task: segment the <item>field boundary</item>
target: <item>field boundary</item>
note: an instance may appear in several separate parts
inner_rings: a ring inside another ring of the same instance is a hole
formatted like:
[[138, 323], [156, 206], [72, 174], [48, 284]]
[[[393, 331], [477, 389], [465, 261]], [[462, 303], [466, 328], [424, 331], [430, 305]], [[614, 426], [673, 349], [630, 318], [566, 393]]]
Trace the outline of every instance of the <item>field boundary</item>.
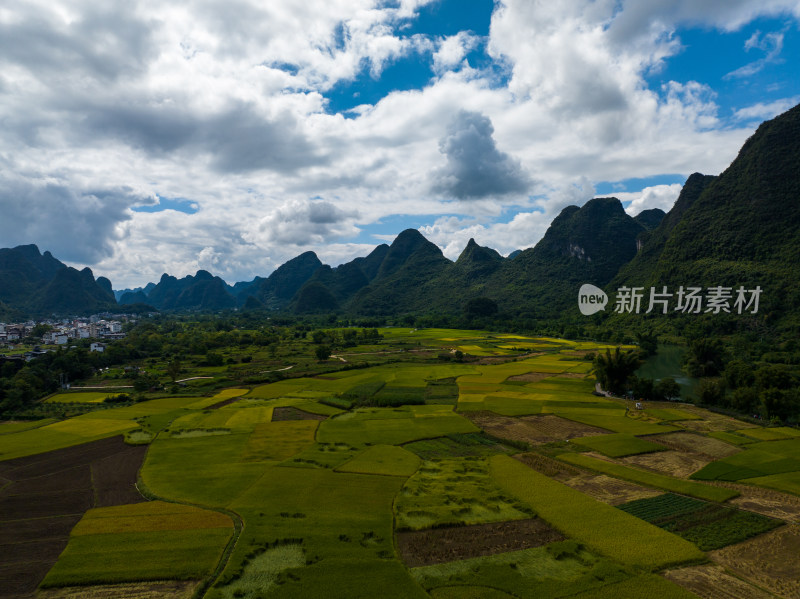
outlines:
[[143, 496], [149, 500], [155, 500], [218, 512], [230, 517], [234, 524], [234, 528], [231, 538], [225, 547], [214, 571], [201, 581], [193, 593], [192, 599], [201, 599], [216, 582], [220, 577], [230, 561], [231, 556], [241, 537], [244, 527], [244, 520], [237, 512], [223, 508], [212, 507], [200, 504], [169, 499], [160, 496], [152, 492], [143, 481], [140, 474], [136, 483], [136, 487]]

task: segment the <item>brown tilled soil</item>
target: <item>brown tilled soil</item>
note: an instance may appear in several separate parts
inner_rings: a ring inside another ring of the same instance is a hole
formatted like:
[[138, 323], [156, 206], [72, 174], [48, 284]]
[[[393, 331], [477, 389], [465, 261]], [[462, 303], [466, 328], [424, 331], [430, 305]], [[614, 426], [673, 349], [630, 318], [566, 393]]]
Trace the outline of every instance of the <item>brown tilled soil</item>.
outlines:
[[67, 544], [69, 533], [87, 509], [94, 507], [117, 505], [145, 501], [134, 485], [146, 451], [146, 446], [131, 447], [125, 444], [122, 435], [61, 450], [0, 462], [2, 477], [10, 482], [0, 490], [0, 527], [3, 531], [0, 546], [0, 598], [30, 597]]
[[398, 532], [397, 537], [400, 554], [407, 566], [414, 567], [484, 556], [536, 547], [566, 539], [563, 535], [540, 519], [530, 519], [506, 522], [434, 529], [419, 531]]
[[746, 541], [708, 553], [711, 559], [741, 577], [781, 597], [797, 599], [800, 595], [800, 529], [797, 525], [786, 525]]
[[659, 491], [604, 475], [595, 474], [543, 455], [531, 452], [512, 456], [533, 469], [559, 481], [598, 500], [611, 505], [618, 505], [629, 501], [657, 496], [664, 492]]
[[277, 407], [273, 409], [272, 421], [305, 420], [315, 420], [319, 421], [324, 420], [327, 418], [326, 416], [307, 412], [294, 407]]
[[112, 585], [102, 585], [87, 587], [71, 587], [42, 590], [35, 595], [36, 599], [190, 599], [199, 583], [195, 581], [168, 581], [164, 582], [148, 582]]
[[[675, 432], [666, 434], [650, 435], [646, 439], [657, 442], [673, 449], [702, 455], [714, 460], [724, 458], [735, 454], [741, 451], [738, 447], [712, 437], [690, 432]], [[682, 421], [683, 424], [690, 421]]]
[[561, 481], [580, 475], [584, 471], [566, 463], [534, 452], [516, 454], [513, 457], [536, 471]]
[[[663, 474], [680, 478], [685, 478], [714, 460], [701, 454], [674, 449], [663, 451], [624, 457], [619, 461], [641, 468]], [[646, 439], [651, 440], [652, 436]]]
[[666, 578], [695, 594], [702, 599], [771, 599], [773, 595], [762, 590], [745, 581], [728, 574], [721, 566], [711, 564], [705, 565], [688, 567], [664, 572]]
[[719, 481], [704, 481], [708, 484], [734, 489], [740, 492], [740, 496], [732, 499], [727, 502], [742, 509], [789, 522], [800, 523], [800, 497], [777, 491], [743, 484]]
[[521, 382], [537, 382], [550, 377], [554, 375], [548, 373], [530, 372], [524, 374], [511, 376], [506, 379], [507, 381], [512, 382], [516, 381]]
[[755, 428], [758, 426], [731, 417], [694, 407], [688, 408], [680, 405], [680, 409], [702, 416], [702, 420], [683, 420], [680, 424], [687, 429], [700, 432], [723, 431], [731, 431], [748, 428]]
[[664, 492], [604, 475], [586, 473], [561, 481], [565, 484], [590, 496], [597, 500], [614, 506], [638, 499], [644, 499], [660, 495]]
[[464, 413], [474, 424], [488, 433], [497, 437], [518, 441], [524, 441], [535, 445], [566, 440], [578, 437], [607, 434], [606, 430], [565, 419], [552, 414], [518, 417], [501, 416], [490, 412], [482, 411]]

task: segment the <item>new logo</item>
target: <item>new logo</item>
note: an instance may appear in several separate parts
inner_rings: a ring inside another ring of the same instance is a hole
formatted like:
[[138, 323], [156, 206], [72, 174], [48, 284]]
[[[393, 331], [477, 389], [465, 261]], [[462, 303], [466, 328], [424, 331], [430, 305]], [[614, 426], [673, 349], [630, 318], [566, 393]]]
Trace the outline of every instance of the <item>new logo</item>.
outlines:
[[608, 297], [604, 291], [591, 284], [583, 284], [579, 291], [579, 308], [581, 313], [586, 316], [592, 315], [599, 311], [604, 310], [608, 302]]

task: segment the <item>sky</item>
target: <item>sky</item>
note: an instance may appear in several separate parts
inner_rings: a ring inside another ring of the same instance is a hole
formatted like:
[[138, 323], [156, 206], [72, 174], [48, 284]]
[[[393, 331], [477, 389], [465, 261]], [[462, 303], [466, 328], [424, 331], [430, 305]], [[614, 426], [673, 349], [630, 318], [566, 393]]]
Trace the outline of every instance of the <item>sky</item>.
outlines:
[[157, 282], [164, 271], [180, 277], [204, 268], [231, 283], [267, 275], [286, 260], [310, 249], [331, 266], [365, 255], [406, 228], [416, 228], [455, 260], [471, 238], [504, 254], [535, 245], [561, 210], [599, 196], [617, 196], [631, 215], [656, 206], [668, 211], [691, 173], [721, 174], [759, 124], [800, 103], [800, 0], [393, 0], [185, 0], [127, 0], [28, 0], [0, 4], [0, 248], [33, 243], [72, 266], [88, 266], [119, 289]]

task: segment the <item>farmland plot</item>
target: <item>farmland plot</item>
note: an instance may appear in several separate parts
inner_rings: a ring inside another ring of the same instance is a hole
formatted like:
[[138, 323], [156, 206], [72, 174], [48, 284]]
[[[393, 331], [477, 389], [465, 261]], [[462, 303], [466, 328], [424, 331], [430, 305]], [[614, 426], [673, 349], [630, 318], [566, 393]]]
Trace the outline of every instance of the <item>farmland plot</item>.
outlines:
[[704, 559], [704, 555], [691, 544], [682, 539], [600, 502], [528, 468], [516, 460], [503, 456], [496, 456], [490, 459], [492, 476], [504, 490], [515, 495], [532, 507], [540, 517], [569, 536], [583, 543], [588, 547], [624, 563], [637, 565], [647, 568], [662, 568], [669, 565]]

